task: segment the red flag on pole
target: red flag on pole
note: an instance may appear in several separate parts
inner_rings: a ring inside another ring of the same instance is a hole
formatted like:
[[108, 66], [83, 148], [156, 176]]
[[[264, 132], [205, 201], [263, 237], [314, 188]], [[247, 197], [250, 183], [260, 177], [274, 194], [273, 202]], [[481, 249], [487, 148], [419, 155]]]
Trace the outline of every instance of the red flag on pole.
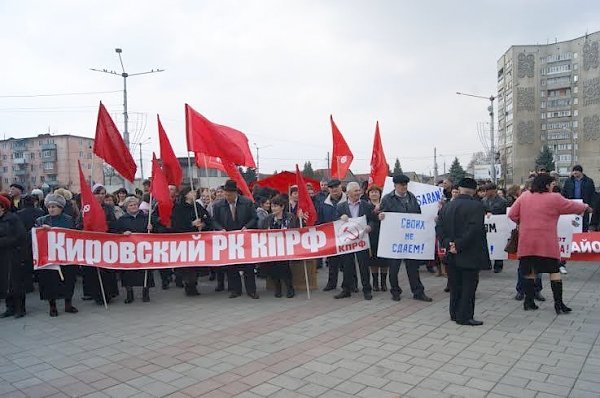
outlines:
[[229, 162], [223, 161], [223, 165], [227, 174], [231, 179], [235, 181], [238, 187], [244, 195], [252, 200], [254, 200], [253, 196], [246, 182], [236, 166], [233, 162]]
[[381, 140], [378, 122], [377, 121], [376, 126], [373, 148], [372, 156], [370, 165], [371, 167], [369, 179], [369, 186], [374, 185], [383, 188], [386, 178], [388, 174], [388, 165], [385, 156]]
[[160, 156], [162, 163], [163, 171], [168, 183], [177, 186], [181, 185], [183, 174], [181, 166], [174, 152], [158, 115], [157, 116], [160, 151]]
[[80, 162], [78, 161], [80, 185], [81, 197], [81, 211], [83, 222], [83, 229], [87, 231], [106, 232], [108, 229], [105, 212], [101, 205], [94, 196], [86, 180], [82, 170]]
[[199, 168], [210, 169], [216, 169], [225, 172], [225, 168], [220, 158], [207, 155], [199, 153], [195, 153], [195, 160], [196, 164]]
[[306, 184], [297, 164], [296, 165], [296, 184], [298, 187], [298, 210], [302, 210], [303, 214], [308, 214], [308, 218], [306, 218], [303, 222], [305, 226], [312, 226], [316, 224], [317, 218], [317, 213], [313, 202], [307, 189]]
[[[188, 151], [199, 153], [221, 158], [224, 162], [228, 161], [238, 165], [245, 165], [248, 163], [247, 154], [249, 148], [244, 134], [236, 130], [214, 124], [187, 104], [185, 105], [186, 119], [186, 134]], [[245, 146], [240, 144], [240, 139], [242, 135], [245, 140]], [[237, 131], [241, 136], [231, 134], [230, 130]]]
[[100, 102], [93, 152], [109, 164], [122, 176], [130, 182], [134, 181], [137, 168], [136, 164], [129, 150], [125, 144], [121, 135], [115, 124], [103, 104]]
[[158, 162], [154, 153], [153, 152], [152, 167], [152, 177], [150, 189], [151, 196], [157, 201], [157, 206], [159, 215], [159, 219], [162, 225], [169, 227], [171, 226], [171, 218], [173, 206], [170, 196], [167, 179]]
[[353, 155], [349, 147], [335, 123], [331, 115], [330, 117], [333, 139], [332, 161], [331, 168], [331, 178], [343, 179], [347, 172], [353, 159]]

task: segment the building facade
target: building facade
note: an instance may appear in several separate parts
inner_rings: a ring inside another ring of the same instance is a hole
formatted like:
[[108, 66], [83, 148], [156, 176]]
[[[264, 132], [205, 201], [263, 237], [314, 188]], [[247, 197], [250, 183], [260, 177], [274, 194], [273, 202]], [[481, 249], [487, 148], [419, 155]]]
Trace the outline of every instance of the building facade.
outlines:
[[65, 187], [74, 192], [80, 192], [80, 186], [78, 166], [79, 161], [86, 179], [93, 178], [94, 182], [104, 183], [103, 168], [103, 161], [92, 153], [94, 139], [72, 135], [59, 135], [41, 134], [36, 137], [0, 140], [0, 152], [1, 190], [6, 192], [11, 184], [18, 183], [24, 186], [27, 191], [37, 188], [50, 190], [56, 187]]
[[572, 165], [581, 164], [586, 174], [598, 181], [600, 177], [600, 101], [600, 31], [571, 40], [544, 45], [523, 45], [513, 46], [497, 61], [498, 107], [498, 145], [500, 156], [502, 178], [506, 184], [522, 184], [535, 167], [535, 161], [545, 144], [553, 151], [556, 170], [563, 176], [568, 176]]

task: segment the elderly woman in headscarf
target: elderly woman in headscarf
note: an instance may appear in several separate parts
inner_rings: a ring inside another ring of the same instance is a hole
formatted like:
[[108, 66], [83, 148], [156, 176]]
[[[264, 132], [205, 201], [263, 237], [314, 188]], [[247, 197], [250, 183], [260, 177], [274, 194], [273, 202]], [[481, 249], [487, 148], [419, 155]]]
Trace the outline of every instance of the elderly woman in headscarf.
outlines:
[[11, 211], [11, 202], [9, 198], [0, 194], [0, 299], [6, 298], [6, 309], [4, 313], [0, 314], [1, 318], [12, 316], [19, 318], [25, 315], [25, 292], [21, 276], [22, 276], [21, 257], [19, 250], [22, 245], [26, 243], [25, 238], [26, 234], [25, 229], [21, 221], [17, 215]]
[[[67, 265], [60, 265], [60, 272], [54, 269], [42, 269], [38, 270], [38, 276], [41, 300], [49, 301], [49, 314], [52, 318], [58, 316], [58, 312], [56, 304], [57, 299], [63, 298], [65, 302], [64, 309], [66, 313], [77, 313], [78, 311], [72, 304], [72, 298], [74, 291], [77, 270], [76, 267]], [[36, 226], [48, 229], [55, 227], [74, 229], [76, 227], [74, 218], [64, 213], [66, 201], [63, 196], [55, 194], [50, 194], [46, 196], [44, 203], [49, 214], [41, 217], [36, 220]]]
[[[135, 196], [127, 196], [122, 203], [125, 210], [125, 214], [116, 221], [115, 228], [115, 232], [127, 235], [134, 233], [144, 233], [161, 229], [154, 215], [152, 217], [153, 222], [149, 222], [149, 216], [139, 209], [140, 200]], [[138, 286], [142, 287], [142, 301], [146, 302], [150, 301], [149, 288], [154, 286], [153, 272], [150, 270], [138, 269], [134, 270], [121, 271], [121, 281], [126, 290], [127, 296], [124, 302], [127, 304], [134, 301], [134, 296], [133, 287]]]
[[[105, 299], [108, 304], [114, 297], [118, 296], [119, 292], [116, 275], [115, 271], [108, 269], [99, 268], [91, 266], [85, 266], [83, 269], [83, 284], [84, 300], [94, 299], [97, 305], [102, 305]], [[116, 220], [115, 213], [112, 208], [104, 204], [104, 199], [107, 193], [105, 187], [101, 184], [95, 184], [92, 188], [92, 192], [96, 200], [103, 208], [108, 227], [108, 232], [112, 232]], [[99, 276], [101, 277], [102, 284], [101, 286]]]

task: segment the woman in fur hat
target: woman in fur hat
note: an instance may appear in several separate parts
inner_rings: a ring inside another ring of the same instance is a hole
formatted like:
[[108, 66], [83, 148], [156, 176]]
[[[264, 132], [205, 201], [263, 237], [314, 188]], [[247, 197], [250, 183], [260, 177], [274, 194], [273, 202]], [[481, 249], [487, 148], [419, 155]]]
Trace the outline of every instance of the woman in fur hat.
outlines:
[[[56, 304], [57, 299], [63, 298], [65, 302], [64, 310], [68, 313], [77, 313], [78, 311], [72, 304], [72, 299], [75, 285], [77, 268], [73, 266], [63, 265], [60, 266], [61, 271], [60, 273], [53, 269], [42, 269], [38, 270], [38, 276], [40, 292], [40, 298], [49, 302], [49, 314], [52, 318], [58, 316], [58, 312]], [[41, 217], [36, 220], [36, 226], [46, 229], [57, 227], [71, 229], [75, 229], [75, 220], [70, 216], [64, 213], [66, 201], [63, 196], [55, 194], [50, 194], [46, 196], [44, 203], [49, 214]]]

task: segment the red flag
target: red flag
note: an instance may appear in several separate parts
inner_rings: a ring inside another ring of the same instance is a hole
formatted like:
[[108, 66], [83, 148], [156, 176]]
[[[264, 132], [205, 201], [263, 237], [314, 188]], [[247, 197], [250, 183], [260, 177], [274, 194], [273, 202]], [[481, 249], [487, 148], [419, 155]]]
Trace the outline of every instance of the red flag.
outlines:
[[383, 188], [386, 178], [388, 174], [388, 168], [380, 136], [379, 126], [377, 121], [376, 126], [373, 148], [372, 156], [370, 165], [371, 167], [369, 179], [369, 186], [374, 185]]
[[225, 168], [220, 158], [207, 155], [199, 153], [195, 153], [195, 160], [196, 164], [199, 168], [210, 169], [216, 169], [225, 172]]
[[163, 171], [168, 183], [177, 186], [181, 185], [183, 174], [181, 166], [174, 152], [158, 115], [157, 116], [160, 151], [160, 156], [162, 163]]
[[316, 224], [317, 218], [317, 213], [314, 204], [306, 187], [306, 184], [302, 175], [299, 170], [297, 163], [296, 165], [296, 184], [298, 187], [298, 210], [302, 210], [303, 214], [308, 214], [308, 219], [300, 221], [307, 226], [312, 226]]
[[119, 131], [103, 104], [100, 102], [93, 152], [109, 164], [122, 176], [130, 182], [134, 181], [137, 168], [135, 161], [133, 159], [129, 150], [125, 144]]
[[[255, 184], [261, 187], [268, 187], [276, 190], [283, 193], [287, 193], [292, 185], [297, 185], [297, 178], [296, 173], [287, 171], [283, 171], [268, 177], [255, 182]], [[320, 186], [320, 182], [321, 181], [305, 177], [307, 176], [303, 176], [305, 183], [311, 183], [314, 189], [318, 191]]]
[[244, 195], [252, 200], [254, 200], [253, 196], [247, 184], [236, 165], [231, 162], [223, 162], [223, 166], [225, 167], [225, 170], [229, 177], [236, 182], [237, 185]]
[[157, 202], [158, 213], [161, 224], [167, 227], [171, 227], [171, 218], [173, 206], [170, 196], [167, 179], [156, 158], [155, 154], [153, 152], [152, 167], [152, 176], [150, 188], [150, 192], [152, 196]]
[[[248, 145], [246, 136], [242, 133], [236, 130], [223, 126], [215, 124], [210, 121], [187, 104], [185, 105], [186, 119], [186, 134], [188, 151], [199, 153], [221, 158], [224, 162], [228, 161], [238, 165], [242, 165], [246, 166], [249, 162], [248, 155], [252, 158]], [[253, 159], [252, 164], [248, 167], [255, 167]]]
[[105, 212], [101, 205], [94, 196], [86, 180], [82, 171], [80, 162], [78, 160], [81, 197], [81, 210], [83, 221], [83, 227], [85, 231], [106, 232], [108, 229]]
[[330, 116], [331, 125], [332, 129], [333, 141], [332, 162], [331, 167], [331, 177], [336, 178], [341, 180], [345, 177], [348, 170], [353, 159], [353, 154], [333, 120], [332, 116]]

